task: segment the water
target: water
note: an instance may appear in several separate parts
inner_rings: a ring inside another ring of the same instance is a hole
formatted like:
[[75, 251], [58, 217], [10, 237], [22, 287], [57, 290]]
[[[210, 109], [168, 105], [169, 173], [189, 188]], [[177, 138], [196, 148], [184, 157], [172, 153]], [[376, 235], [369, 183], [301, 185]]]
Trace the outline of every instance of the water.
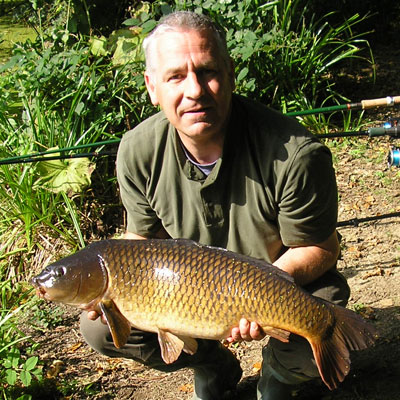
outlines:
[[30, 28], [25, 25], [13, 22], [11, 16], [0, 16], [0, 63], [3, 63], [10, 57], [12, 49], [17, 42], [25, 42], [27, 39], [34, 40], [36, 36], [36, 32], [31, 28]]

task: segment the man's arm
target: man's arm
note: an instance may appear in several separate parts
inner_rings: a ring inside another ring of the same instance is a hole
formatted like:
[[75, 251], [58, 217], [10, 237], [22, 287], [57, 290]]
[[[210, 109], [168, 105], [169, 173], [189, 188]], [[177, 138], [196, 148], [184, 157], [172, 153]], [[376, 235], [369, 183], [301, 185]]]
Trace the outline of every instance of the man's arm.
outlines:
[[294, 247], [290, 248], [279, 258], [272, 264], [283, 270], [293, 277], [296, 283], [301, 286], [306, 285], [317, 279], [334, 266], [339, 255], [340, 247], [336, 231], [334, 231], [326, 240], [321, 243], [315, 245], [302, 247]]
[[[340, 249], [339, 242], [335, 231], [323, 242], [312, 246], [296, 247], [290, 248], [279, 258], [272, 264], [285, 271], [294, 278], [295, 282], [302, 286], [308, 284], [321, 276], [331, 268], [333, 267], [339, 255]], [[261, 340], [265, 335], [260, 326], [255, 322], [250, 322], [245, 319], [241, 319], [239, 326], [232, 329], [231, 336], [226, 339], [230, 342], [246, 340], [246, 341], [257, 340]]]

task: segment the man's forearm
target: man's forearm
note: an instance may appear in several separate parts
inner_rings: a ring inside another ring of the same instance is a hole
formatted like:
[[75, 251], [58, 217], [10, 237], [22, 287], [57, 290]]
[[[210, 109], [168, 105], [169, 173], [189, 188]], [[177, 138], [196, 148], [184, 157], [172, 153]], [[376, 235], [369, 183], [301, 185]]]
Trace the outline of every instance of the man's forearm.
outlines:
[[336, 232], [334, 232], [327, 240], [319, 244], [310, 246], [298, 247], [289, 248], [284, 254], [272, 264], [288, 273], [293, 277], [296, 283], [302, 286], [308, 284], [321, 276], [335, 264], [339, 254], [340, 248]]

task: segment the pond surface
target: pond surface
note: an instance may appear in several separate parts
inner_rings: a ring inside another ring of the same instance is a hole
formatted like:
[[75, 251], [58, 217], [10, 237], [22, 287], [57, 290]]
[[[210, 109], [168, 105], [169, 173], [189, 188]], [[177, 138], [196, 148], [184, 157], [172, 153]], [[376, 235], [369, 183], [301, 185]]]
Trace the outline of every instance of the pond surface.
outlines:
[[36, 36], [36, 32], [32, 29], [21, 23], [22, 24], [17, 23], [13, 21], [12, 17], [8, 16], [0, 16], [0, 63], [4, 63], [11, 55], [11, 51], [15, 44], [19, 42], [25, 42], [27, 39], [34, 40]]

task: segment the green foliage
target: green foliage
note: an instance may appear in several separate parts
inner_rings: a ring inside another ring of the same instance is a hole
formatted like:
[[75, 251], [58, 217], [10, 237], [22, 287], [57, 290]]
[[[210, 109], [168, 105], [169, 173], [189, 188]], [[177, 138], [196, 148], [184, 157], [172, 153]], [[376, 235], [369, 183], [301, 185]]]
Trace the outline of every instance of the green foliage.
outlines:
[[57, 306], [52, 306], [48, 303], [47, 303], [42, 300], [38, 300], [31, 308], [28, 317], [28, 323], [36, 329], [43, 331], [47, 329], [52, 329], [60, 325], [62, 321], [63, 312], [62, 309]]
[[[18, 285], [11, 286], [10, 280], [0, 283], [0, 366], [0, 393], [3, 398], [16, 398], [11, 396], [15, 387], [29, 387], [33, 381], [40, 381], [42, 378], [42, 369], [39, 364], [39, 360], [37, 356], [28, 354], [36, 347], [29, 342], [29, 338], [19, 329], [18, 324], [23, 311], [29, 308], [35, 300], [29, 299], [29, 293], [22, 286]], [[20, 351], [22, 343], [26, 346], [24, 352]]]
[[[36, 41], [17, 45], [10, 60], [0, 69], [0, 91], [5, 94], [0, 99], [0, 157], [5, 158], [35, 153], [54, 148], [62, 149], [115, 138], [134, 126], [155, 110], [148, 101], [143, 78], [143, 56], [141, 51], [134, 54], [126, 50], [127, 42], [136, 49], [144, 38], [141, 32], [132, 33], [127, 28], [115, 33], [99, 45], [97, 38], [77, 37], [71, 34], [55, 35], [57, 27], [48, 30], [43, 30]], [[21, 232], [26, 241], [18, 246], [25, 252], [30, 253], [40, 232], [53, 237], [60, 237], [74, 248], [85, 245], [80, 209], [88, 197], [85, 187], [91, 186], [91, 177], [95, 164], [86, 158], [67, 160], [52, 160], [29, 164], [0, 165], [0, 221], [0, 235], [15, 235], [15, 243], [20, 242]], [[107, 180], [108, 171], [98, 171], [98, 175]], [[130, 57], [123, 59], [117, 50]], [[72, 151], [62, 151], [62, 155], [68, 156]], [[0, 273], [8, 275], [9, 271], [4, 272], [0, 265]]]

